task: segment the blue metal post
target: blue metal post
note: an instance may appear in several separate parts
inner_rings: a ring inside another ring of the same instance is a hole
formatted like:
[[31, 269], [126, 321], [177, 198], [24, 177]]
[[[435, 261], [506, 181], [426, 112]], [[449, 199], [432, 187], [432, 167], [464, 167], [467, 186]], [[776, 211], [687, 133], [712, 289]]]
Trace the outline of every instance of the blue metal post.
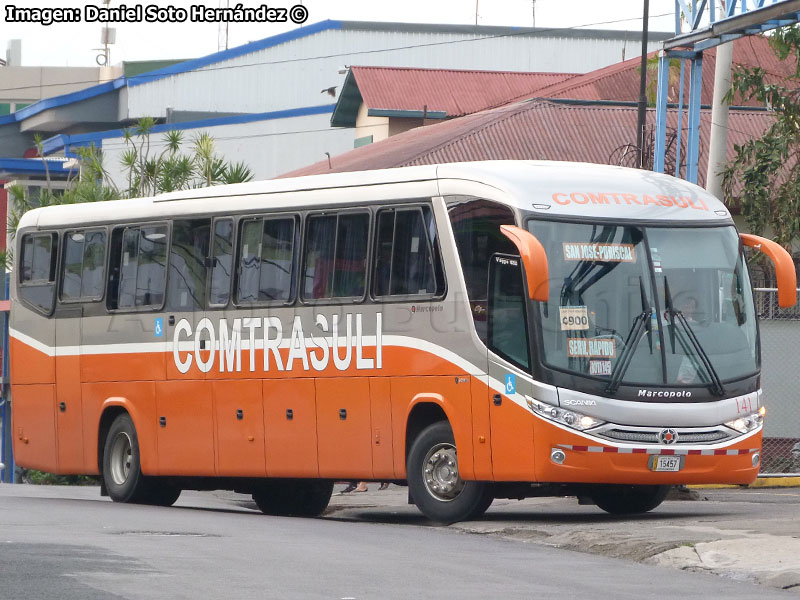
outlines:
[[662, 51], [659, 56], [659, 63], [657, 93], [656, 112], [656, 126], [654, 160], [654, 172], [664, 173], [666, 134], [666, 119], [668, 96], [669, 72], [669, 59]]
[[[3, 352], [2, 359], [2, 382], [0, 386], [0, 401], [2, 405], [0, 409], [0, 444], [3, 450], [3, 458], [4, 468], [0, 474], [0, 482], [9, 483], [15, 483], [15, 466], [13, 454], [12, 437], [10, 396], [9, 377], [9, 321], [10, 313], [6, 312], [3, 316], [2, 335], [2, 348]], [[9, 290], [10, 276], [6, 272], [3, 299], [9, 299]]]
[[702, 54], [700, 53], [691, 61], [688, 115], [687, 158], [686, 180], [693, 183], [697, 183], [698, 175], [699, 143], [700, 143], [699, 132], [701, 101], [702, 79]]
[[676, 158], [675, 173], [675, 177], [680, 178], [681, 147], [682, 139], [682, 121], [683, 115], [684, 93], [685, 65], [685, 60], [681, 59], [681, 64], [678, 105], [677, 122], [676, 153], [675, 154]]

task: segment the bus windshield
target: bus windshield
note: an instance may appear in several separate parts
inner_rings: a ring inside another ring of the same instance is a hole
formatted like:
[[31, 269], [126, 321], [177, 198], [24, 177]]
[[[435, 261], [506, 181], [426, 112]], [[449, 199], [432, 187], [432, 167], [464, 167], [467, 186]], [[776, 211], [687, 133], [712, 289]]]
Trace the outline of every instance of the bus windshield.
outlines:
[[619, 384], [645, 386], [661, 385], [707, 387], [717, 394], [724, 393], [723, 382], [752, 375], [758, 370], [756, 321], [749, 279], [734, 227], [648, 227], [613, 224], [580, 224], [529, 220], [528, 229], [541, 241], [547, 253], [550, 277], [549, 301], [535, 303], [541, 334], [539, 355], [546, 367], [580, 376], [608, 381], [606, 391], [613, 392]]

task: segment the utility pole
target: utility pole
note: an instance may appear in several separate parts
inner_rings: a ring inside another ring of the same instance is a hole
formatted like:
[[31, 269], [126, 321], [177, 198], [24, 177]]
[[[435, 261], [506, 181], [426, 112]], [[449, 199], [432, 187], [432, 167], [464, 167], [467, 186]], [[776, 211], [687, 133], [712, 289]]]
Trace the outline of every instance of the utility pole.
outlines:
[[647, 55], [648, 35], [649, 5], [649, 0], [643, 0], [643, 21], [640, 78], [640, 90], [638, 106], [637, 125], [637, 138], [638, 158], [639, 168], [643, 168], [644, 164], [644, 151], [646, 124], [646, 109], [647, 105], [646, 90]]
[[716, 47], [715, 75], [711, 119], [708, 160], [706, 178], [706, 188], [708, 192], [722, 200], [723, 196], [721, 171], [725, 165], [727, 157], [728, 117], [728, 103], [723, 101], [723, 99], [731, 87], [731, 71], [733, 48], [733, 42], [727, 42]]

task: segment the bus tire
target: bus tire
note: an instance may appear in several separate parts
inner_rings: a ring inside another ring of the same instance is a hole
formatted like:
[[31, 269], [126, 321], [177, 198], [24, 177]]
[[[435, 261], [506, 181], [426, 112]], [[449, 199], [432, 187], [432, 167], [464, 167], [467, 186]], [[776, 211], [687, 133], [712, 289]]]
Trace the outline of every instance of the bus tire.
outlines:
[[590, 496], [597, 506], [608, 513], [616, 515], [629, 515], [645, 513], [651, 511], [662, 503], [666, 497], [671, 487], [667, 485], [609, 485], [596, 488]]
[[333, 481], [311, 480], [273, 480], [265, 482], [254, 491], [252, 495], [254, 501], [263, 514], [281, 516], [317, 517], [321, 515], [328, 506], [333, 490]]
[[440, 421], [425, 428], [413, 442], [407, 458], [407, 477], [410, 495], [421, 512], [431, 520], [447, 524], [459, 521], [477, 518], [485, 512], [493, 500], [493, 492], [491, 484], [485, 482], [465, 481], [460, 478], [454, 436], [450, 424], [446, 421]]
[[126, 412], [117, 416], [112, 423], [105, 441], [102, 468], [102, 474], [109, 497], [115, 502], [138, 503], [146, 501], [148, 492], [146, 479], [141, 470], [140, 461], [140, 454], [136, 430], [131, 418]]
[[148, 489], [143, 503], [155, 506], [162, 506], [166, 507], [171, 506], [175, 503], [182, 493], [181, 489], [169, 483], [153, 479], [149, 479], [148, 484]]

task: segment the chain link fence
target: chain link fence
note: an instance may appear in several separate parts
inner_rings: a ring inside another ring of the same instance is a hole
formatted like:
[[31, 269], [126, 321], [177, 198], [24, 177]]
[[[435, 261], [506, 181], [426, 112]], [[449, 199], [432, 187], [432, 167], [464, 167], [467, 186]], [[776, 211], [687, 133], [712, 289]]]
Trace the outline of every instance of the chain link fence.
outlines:
[[800, 342], [800, 306], [782, 310], [778, 305], [776, 288], [758, 286], [755, 291], [756, 310], [759, 316], [761, 340], [763, 401], [767, 409], [765, 420], [761, 472], [763, 474], [800, 473], [800, 355], [794, 345]]

